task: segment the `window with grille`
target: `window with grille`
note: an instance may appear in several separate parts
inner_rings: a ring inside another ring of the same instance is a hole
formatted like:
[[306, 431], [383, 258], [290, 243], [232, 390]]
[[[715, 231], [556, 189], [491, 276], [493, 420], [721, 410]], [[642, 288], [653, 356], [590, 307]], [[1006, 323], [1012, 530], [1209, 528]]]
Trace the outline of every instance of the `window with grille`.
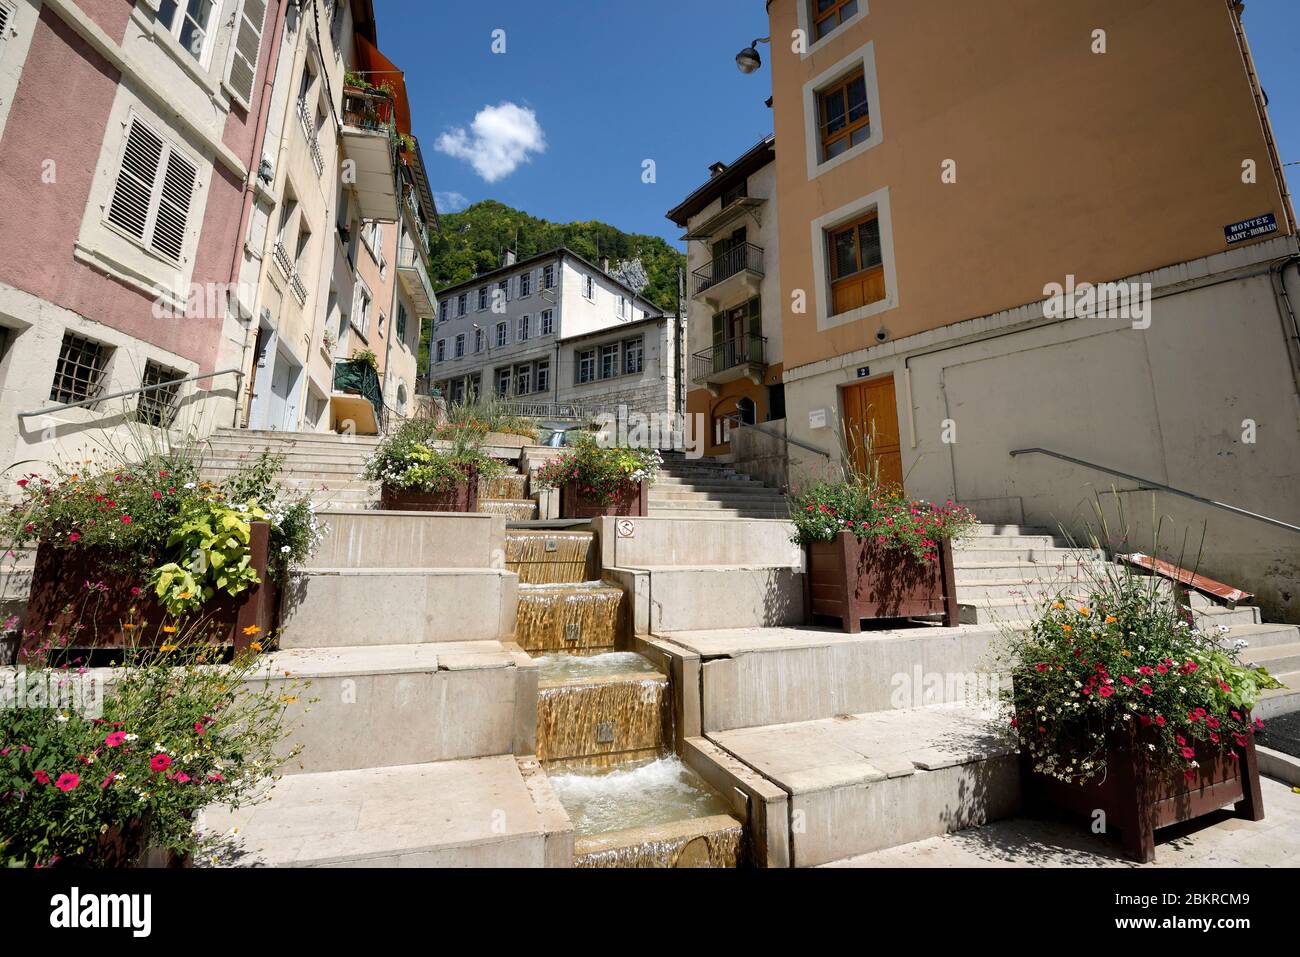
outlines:
[[503, 321], [498, 323], [496, 327], [496, 347], [502, 347], [508, 344], [508, 323]]
[[50, 401], [62, 404], [82, 401], [96, 397], [102, 389], [108, 359], [112, 347], [69, 333], [64, 334], [50, 392]]
[[180, 383], [174, 381], [184, 377], [182, 372], [168, 368], [152, 361], [146, 363], [141, 387], [159, 386], [162, 382], [172, 384], [140, 393], [136, 413], [138, 421], [157, 427], [170, 427], [176, 416], [180, 387]]
[[468, 293], [461, 293], [458, 297], [457, 303], [458, 313], [459, 316], [463, 316], [467, 314], [468, 310]]
[[530, 337], [530, 323], [531, 317], [528, 315], [522, 315], [518, 321], [518, 337], [519, 341], [527, 341]]
[[182, 260], [189, 214], [198, 175], [197, 167], [151, 129], [136, 116], [132, 116], [125, 146], [107, 215], [108, 220], [151, 249], [176, 262]]
[[548, 265], [543, 267], [542, 276], [542, 287], [549, 290], [553, 288], [555, 284], [554, 265]]
[[446, 360], [446, 339], [439, 339], [436, 344], [436, 362], [442, 362]]
[[500, 298], [502, 302], [508, 302], [510, 298], [509, 291], [509, 279], [499, 281], [497, 285], [498, 290], [500, 293]]
[[623, 342], [624, 368], [624, 374], [638, 374], [642, 372], [643, 366], [643, 341], [640, 337]]
[[540, 335], [549, 335], [554, 332], [553, 310], [548, 309], [542, 311], [540, 321]]
[[478, 302], [477, 307], [478, 311], [485, 311], [488, 307], [488, 287], [484, 286], [479, 288], [478, 293]]
[[520, 275], [519, 280], [519, 293], [522, 298], [531, 295], [532, 274], [531, 271]]
[[462, 358], [465, 353], [465, 336], [463, 333], [456, 336], [454, 342], [454, 352], [455, 358]]
[[583, 350], [577, 354], [577, 361], [575, 365], [575, 383], [579, 384], [591, 382], [595, 379], [596, 367], [596, 350]]
[[510, 393], [511, 369], [508, 367], [498, 370], [497, 377], [497, 396], [508, 396]]
[[535, 391], [540, 393], [548, 391], [550, 386], [549, 381], [549, 360], [541, 360], [536, 363], [535, 372]]
[[475, 339], [474, 352], [478, 353], [483, 351], [485, 339], [484, 332], [482, 329], [475, 329]]
[[439, 312], [439, 318], [441, 322], [445, 322], [449, 320], [450, 316], [450, 304], [449, 300], [444, 300], [440, 303]]
[[527, 364], [516, 367], [516, 384], [515, 395], [528, 395], [532, 390], [531, 386], [532, 376], [532, 368], [531, 364]]

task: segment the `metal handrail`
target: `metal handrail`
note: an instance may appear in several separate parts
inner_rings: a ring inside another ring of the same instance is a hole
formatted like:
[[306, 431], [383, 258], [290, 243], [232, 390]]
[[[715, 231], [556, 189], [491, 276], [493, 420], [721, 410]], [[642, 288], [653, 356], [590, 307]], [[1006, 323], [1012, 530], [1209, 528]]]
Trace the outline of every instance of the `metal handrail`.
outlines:
[[692, 272], [692, 296], [696, 296], [708, 289], [739, 273], [747, 271], [760, 276], [764, 276], [764, 249], [746, 241], [723, 252], [712, 261]]
[[1013, 457], [1025, 454], [1041, 454], [1138, 483], [1140, 490], [1160, 490], [1189, 499], [1294, 532], [1300, 533], [1300, 526], [1269, 517], [1157, 482], [1050, 450], [1036, 447], [1013, 450], [1009, 453]]
[[788, 435], [779, 433], [767, 427], [762, 423], [745, 423], [739, 413], [734, 412], [722, 417], [732, 421], [740, 427], [753, 429], [770, 437], [784, 441], [788, 445], [795, 445], [826, 458], [830, 460], [831, 456], [830, 452], [824, 449]]
[[149, 385], [74, 402], [26, 412], [19, 412], [16, 416], [20, 419], [32, 416], [50, 414], [70, 409], [88, 406], [126, 396], [150, 392], [194, 381], [198, 381], [232, 373], [241, 380], [245, 373], [239, 368], [230, 368]]

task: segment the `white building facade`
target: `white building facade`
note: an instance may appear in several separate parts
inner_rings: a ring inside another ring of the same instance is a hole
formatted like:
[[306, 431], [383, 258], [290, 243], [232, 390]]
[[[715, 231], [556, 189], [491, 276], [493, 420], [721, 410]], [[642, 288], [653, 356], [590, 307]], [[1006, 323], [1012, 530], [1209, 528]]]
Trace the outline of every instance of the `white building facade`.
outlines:
[[458, 403], [489, 395], [514, 403], [522, 413], [546, 417], [570, 411], [556, 408], [578, 406], [586, 413], [611, 410], [622, 404], [646, 413], [680, 411], [684, 326], [603, 269], [564, 247], [516, 262], [507, 261], [501, 268], [438, 291], [439, 312], [430, 349], [430, 379], [449, 402]]

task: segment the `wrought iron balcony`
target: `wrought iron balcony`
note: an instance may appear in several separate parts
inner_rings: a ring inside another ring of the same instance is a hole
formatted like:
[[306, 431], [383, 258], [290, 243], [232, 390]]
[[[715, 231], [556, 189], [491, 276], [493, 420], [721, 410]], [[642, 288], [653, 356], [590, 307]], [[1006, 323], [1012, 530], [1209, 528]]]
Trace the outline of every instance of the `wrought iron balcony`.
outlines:
[[733, 291], [744, 287], [755, 293], [764, 273], [764, 249], [750, 243], [743, 243], [729, 249], [704, 266], [692, 272], [692, 297], [713, 301], [725, 298]]
[[699, 385], [714, 386], [747, 376], [760, 385], [766, 365], [766, 337], [756, 336], [743, 336], [724, 341], [710, 348], [693, 354], [691, 367], [692, 381]]

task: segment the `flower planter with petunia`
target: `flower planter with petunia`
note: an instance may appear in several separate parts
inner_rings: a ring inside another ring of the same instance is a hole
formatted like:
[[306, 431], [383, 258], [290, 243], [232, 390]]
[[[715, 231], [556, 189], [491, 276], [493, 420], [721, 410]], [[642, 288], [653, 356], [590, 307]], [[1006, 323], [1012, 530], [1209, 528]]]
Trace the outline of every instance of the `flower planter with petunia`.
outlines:
[[365, 478], [381, 482], [381, 507], [389, 510], [449, 512], [477, 512], [480, 483], [504, 473], [506, 467], [482, 450], [482, 434], [468, 428], [446, 433], [432, 418], [404, 422], [396, 432], [379, 446], [366, 463]]
[[590, 492], [577, 481], [568, 481], [562, 486], [561, 505], [561, 517], [578, 519], [605, 516], [643, 517], [648, 514], [648, 484], [643, 481], [628, 483], [613, 491], [604, 499]]
[[1035, 770], [1027, 749], [1020, 754], [1022, 812], [1030, 815], [1053, 811], [1095, 822], [1097, 810], [1105, 813], [1108, 835], [1117, 832], [1123, 851], [1136, 862], [1148, 863], [1155, 859], [1155, 830], [1191, 820], [1232, 805], [1237, 817], [1256, 822], [1264, 817], [1254, 736], [1247, 733], [1227, 751], [1191, 739], [1189, 744], [1196, 766], [1192, 779], [1176, 771], [1162, 770], [1149, 749], [1158, 739], [1131, 721], [1112, 736], [1105, 758], [1107, 773], [1103, 779], [1069, 784]]
[[561, 498], [561, 517], [578, 519], [602, 516], [645, 516], [648, 511], [648, 489], [662, 465], [662, 458], [656, 450], [601, 446], [593, 435], [581, 434], [575, 438], [573, 446], [541, 467], [534, 476], [535, 487], [560, 489]]
[[945, 626], [958, 624], [951, 543], [947, 541], [937, 543], [934, 560], [926, 561], [879, 543], [875, 538], [858, 539], [851, 531], [841, 531], [831, 542], [810, 542], [805, 545], [806, 566], [804, 585], [806, 623], [813, 624], [816, 617], [838, 618], [846, 632], [858, 633], [863, 620], [910, 618], [940, 616]]
[[[133, 570], [105, 566], [103, 550], [92, 547], [60, 546], [47, 542], [38, 547], [34, 565], [21, 656], [26, 661], [54, 635], [65, 657], [96, 650], [165, 645], [181, 626], [144, 577]], [[187, 631], [191, 638], [243, 650], [276, 630], [280, 591], [269, 570], [270, 525], [263, 520], [249, 523], [249, 566], [258, 580], [236, 595], [216, 591], [192, 616]]]
[[791, 517], [797, 529], [793, 539], [804, 547], [806, 566], [804, 578], [805, 618], [810, 625], [818, 618], [837, 618], [846, 632], [859, 633], [863, 621], [939, 616], [945, 625], [958, 624], [951, 541], [968, 533], [976, 517], [951, 501], [942, 505], [905, 499], [895, 491], [875, 489], [854, 482], [817, 484], [791, 501]]
[[1259, 821], [1263, 816], [1254, 735], [1264, 724], [1250, 715], [1263, 690], [1281, 687], [1264, 669], [1239, 663], [1236, 651], [1221, 646], [1217, 636], [1198, 631], [1173, 595], [1161, 590], [1157, 580], [1107, 565], [1072, 591], [1085, 597], [1049, 596], [1026, 627], [1004, 630], [1002, 658], [1012, 680], [1001, 692], [1020, 753], [1023, 805], [1029, 812], [1051, 810], [1091, 817], [1104, 810], [1107, 834], [1119, 833], [1126, 854], [1143, 863], [1155, 859], [1155, 831], [1232, 805], [1240, 817]]

